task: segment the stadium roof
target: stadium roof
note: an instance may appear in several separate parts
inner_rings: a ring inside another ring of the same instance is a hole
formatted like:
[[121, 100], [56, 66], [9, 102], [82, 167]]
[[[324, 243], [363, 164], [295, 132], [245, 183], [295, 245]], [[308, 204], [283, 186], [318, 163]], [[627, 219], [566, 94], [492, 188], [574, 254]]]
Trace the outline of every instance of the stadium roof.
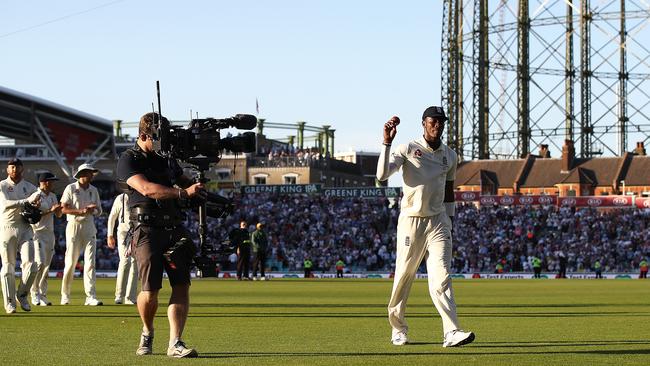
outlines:
[[559, 158], [542, 158], [538, 156], [530, 155], [531, 161], [530, 165], [526, 165], [527, 159], [499, 160], [478, 160], [461, 162], [458, 168], [455, 184], [457, 186], [481, 186], [483, 181], [496, 187], [502, 189], [514, 188], [516, 181], [519, 188], [534, 188], [553, 187], [559, 184], [588, 184], [592, 186], [617, 186], [623, 180], [627, 186], [650, 186], [650, 156], [641, 156], [628, 153], [621, 157], [576, 158], [573, 162], [572, 167], [569, 171], [563, 171], [563, 160]]
[[55, 157], [65, 174], [71, 176], [72, 170], [71, 164], [76, 158], [85, 153], [87, 162], [94, 162], [102, 158], [115, 156], [112, 121], [83, 112], [49, 101], [7, 88], [0, 86], [0, 135], [12, 138], [22, 142], [44, 144]]

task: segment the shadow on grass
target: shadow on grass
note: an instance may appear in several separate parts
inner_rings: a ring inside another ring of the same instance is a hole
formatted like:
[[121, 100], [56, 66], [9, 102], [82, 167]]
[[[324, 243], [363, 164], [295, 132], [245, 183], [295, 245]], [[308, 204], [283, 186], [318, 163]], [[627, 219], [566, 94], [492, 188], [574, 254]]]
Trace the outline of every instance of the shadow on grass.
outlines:
[[[289, 313], [273, 312], [236, 312], [226, 313], [196, 312], [190, 311], [189, 318], [311, 318], [315, 319], [322, 318], [361, 319], [365, 318], [370, 319], [385, 319], [387, 314], [381, 313], [355, 312], [293, 312]], [[609, 317], [613, 316], [622, 317], [650, 317], [650, 312], [527, 312], [507, 313], [501, 312], [499, 313], [460, 313], [459, 315], [464, 318], [571, 318], [594, 317]], [[20, 316], [51, 318], [87, 318], [99, 317], [110, 318], [120, 318], [139, 317], [137, 311], [131, 312], [110, 312], [102, 311], [92, 312], [82, 311], [50, 312], [44, 313], [34, 312]], [[407, 318], [425, 318], [438, 317], [438, 314], [433, 312], [429, 313], [408, 313]]]
[[[211, 308], [372, 308], [385, 309], [388, 304], [377, 304], [349, 303], [343, 304], [339, 303], [335, 304], [323, 304], [291, 303], [281, 304], [275, 303], [199, 303], [190, 305], [194, 308], [210, 307]], [[592, 307], [644, 307], [648, 304], [624, 304], [602, 303], [591, 303], [587, 304], [457, 304], [458, 309], [469, 308], [505, 309], [510, 308], [577, 308]], [[408, 308], [433, 308], [433, 304], [409, 304]]]
[[526, 342], [483, 342], [472, 345], [472, 348], [528, 348], [551, 347], [573, 347], [596, 346], [636, 345], [650, 345], [650, 341], [642, 340], [635, 340], [631, 341], [627, 340], [622, 341], [618, 340], [587, 340], [585, 341], [560, 341]]
[[560, 354], [569, 355], [650, 355], [650, 349], [627, 350], [623, 349], [604, 350], [601, 349], [597, 350], [566, 350], [532, 351], [528, 350], [520, 352], [506, 351], [495, 351], [477, 352], [473, 351], [451, 352], [348, 352], [250, 352], [246, 353], [234, 352], [221, 352], [217, 353], [203, 352], [198, 356], [201, 358], [257, 358], [298, 357], [398, 357], [402, 358], [408, 356], [430, 356], [434, 355], [456, 357], [470, 356], [509, 355], [556, 355]]
[[[237, 317], [279, 318], [386, 318], [387, 315], [383, 313], [353, 312], [296, 312], [286, 313], [264, 312], [243, 312], [221, 313], [212, 313], [190, 312], [190, 317], [204, 318]], [[646, 312], [622, 312], [524, 312], [510, 313], [506, 312], [494, 313], [460, 313], [459, 316], [465, 318], [547, 318], [551, 317], [560, 318], [589, 317], [606, 317], [610, 316], [631, 317], [650, 317], [650, 311]], [[407, 318], [423, 318], [438, 317], [433, 308], [431, 313], [408, 313]]]

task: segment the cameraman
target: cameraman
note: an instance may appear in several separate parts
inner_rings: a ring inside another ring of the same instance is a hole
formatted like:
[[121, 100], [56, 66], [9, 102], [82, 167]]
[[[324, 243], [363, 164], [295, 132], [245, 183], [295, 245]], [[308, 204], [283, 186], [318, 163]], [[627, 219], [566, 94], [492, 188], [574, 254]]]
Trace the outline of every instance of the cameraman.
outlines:
[[134, 147], [125, 151], [119, 159], [117, 173], [119, 180], [127, 183], [131, 189], [128, 202], [132, 215], [131, 219], [133, 226], [132, 249], [136, 259], [142, 289], [137, 299], [137, 307], [143, 323], [143, 329], [137, 355], [149, 355], [153, 353], [154, 319], [158, 305], [158, 294], [162, 285], [163, 267], [168, 275], [172, 291], [167, 312], [170, 326], [170, 338], [167, 356], [178, 358], [198, 356], [197, 350], [187, 348], [181, 338], [188, 314], [189, 302], [190, 270], [194, 247], [189, 234], [182, 224], [177, 200], [196, 197], [204, 199], [206, 194], [203, 185], [199, 183], [193, 184], [191, 179], [183, 175], [183, 171], [175, 160], [162, 157], [154, 152], [152, 139], [153, 125], [161, 117], [156, 113], [148, 113], [140, 118], [138, 139]]

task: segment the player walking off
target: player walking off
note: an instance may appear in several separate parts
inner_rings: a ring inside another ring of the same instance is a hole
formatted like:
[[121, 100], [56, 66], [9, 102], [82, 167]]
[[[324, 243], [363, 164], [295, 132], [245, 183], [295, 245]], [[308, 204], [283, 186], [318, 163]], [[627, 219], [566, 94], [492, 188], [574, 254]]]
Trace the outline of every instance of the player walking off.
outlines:
[[53, 304], [47, 299], [48, 281], [48, 275], [49, 269], [54, 252], [55, 240], [53, 214], [60, 218], [62, 215], [61, 207], [56, 196], [52, 191], [54, 183], [58, 178], [53, 174], [49, 172], [45, 172], [38, 175], [39, 184], [40, 206], [42, 217], [36, 224], [32, 224], [32, 228], [34, 233], [34, 242], [36, 269], [36, 276], [33, 284], [31, 288], [32, 305], [48, 306]]
[[[26, 202], [40, 207], [39, 195], [35, 186], [23, 179], [23, 162], [19, 159], [10, 159], [7, 165], [7, 173], [8, 177], [0, 182], [0, 255], [2, 262], [2, 268], [0, 272], [0, 278], [6, 314], [16, 313], [16, 299], [24, 311], [30, 311], [31, 307], [28, 300], [27, 295], [36, 275], [34, 259], [33, 234], [30, 224], [21, 217], [20, 213]], [[16, 288], [15, 269], [16, 257], [19, 252], [21, 257], [21, 276], [20, 283], [17, 293]]]
[[[114, 201], [108, 218], [107, 229], [107, 244], [110, 249], [115, 249], [117, 246], [119, 257], [115, 294], [115, 304], [121, 304], [125, 303], [131, 305], [136, 303], [137, 299], [137, 265], [134, 256], [126, 254], [130, 244], [125, 242], [126, 237], [130, 226], [130, 212], [128, 204], [128, 195], [124, 193], [117, 195]], [[117, 230], [117, 242], [114, 235]]]
[[70, 301], [70, 295], [75, 266], [83, 248], [84, 251], [84, 263], [83, 278], [86, 297], [84, 305], [95, 306], [104, 304], [96, 296], [95, 284], [96, 280], [95, 262], [96, 252], [96, 229], [93, 216], [99, 216], [102, 212], [100, 199], [98, 190], [90, 184], [91, 180], [99, 171], [89, 164], [81, 164], [74, 176], [77, 182], [72, 183], [65, 188], [61, 201], [63, 214], [67, 214], [65, 263], [61, 293], [61, 305], [67, 305]]
[[443, 143], [441, 139], [447, 117], [441, 107], [428, 107], [422, 115], [423, 137], [399, 146], [390, 154], [391, 144], [396, 134], [399, 118], [395, 116], [385, 123], [383, 131], [384, 141], [378, 162], [377, 177], [380, 181], [386, 180], [401, 168], [404, 182], [401, 209], [397, 229], [397, 253], [394, 282], [391, 296], [388, 306], [388, 316], [392, 331], [392, 344], [400, 346], [408, 343], [408, 327], [404, 317], [407, 300], [417, 270], [422, 260], [426, 258], [429, 292], [434, 304], [442, 318], [444, 337], [443, 347], [461, 346], [472, 342], [475, 337], [473, 333], [461, 330], [457, 317], [450, 273], [452, 251], [451, 230], [455, 208], [453, 186], [456, 172], [457, 156], [455, 152]]

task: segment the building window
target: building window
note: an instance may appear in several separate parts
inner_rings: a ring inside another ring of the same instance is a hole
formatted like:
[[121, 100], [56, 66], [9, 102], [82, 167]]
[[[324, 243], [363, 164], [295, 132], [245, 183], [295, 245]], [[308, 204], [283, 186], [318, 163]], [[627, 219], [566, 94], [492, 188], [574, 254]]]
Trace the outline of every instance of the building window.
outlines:
[[267, 175], [263, 174], [260, 174], [253, 176], [253, 181], [254, 185], [266, 185], [267, 183]]
[[287, 174], [283, 175], [283, 183], [286, 184], [297, 184], [297, 182], [298, 174], [292, 173]]
[[226, 169], [220, 168], [221, 169], [217, 169], [214, 171], [216, 175], [218, 180], [225, 180], [231, 178], [231, 171], [230, 169]]

